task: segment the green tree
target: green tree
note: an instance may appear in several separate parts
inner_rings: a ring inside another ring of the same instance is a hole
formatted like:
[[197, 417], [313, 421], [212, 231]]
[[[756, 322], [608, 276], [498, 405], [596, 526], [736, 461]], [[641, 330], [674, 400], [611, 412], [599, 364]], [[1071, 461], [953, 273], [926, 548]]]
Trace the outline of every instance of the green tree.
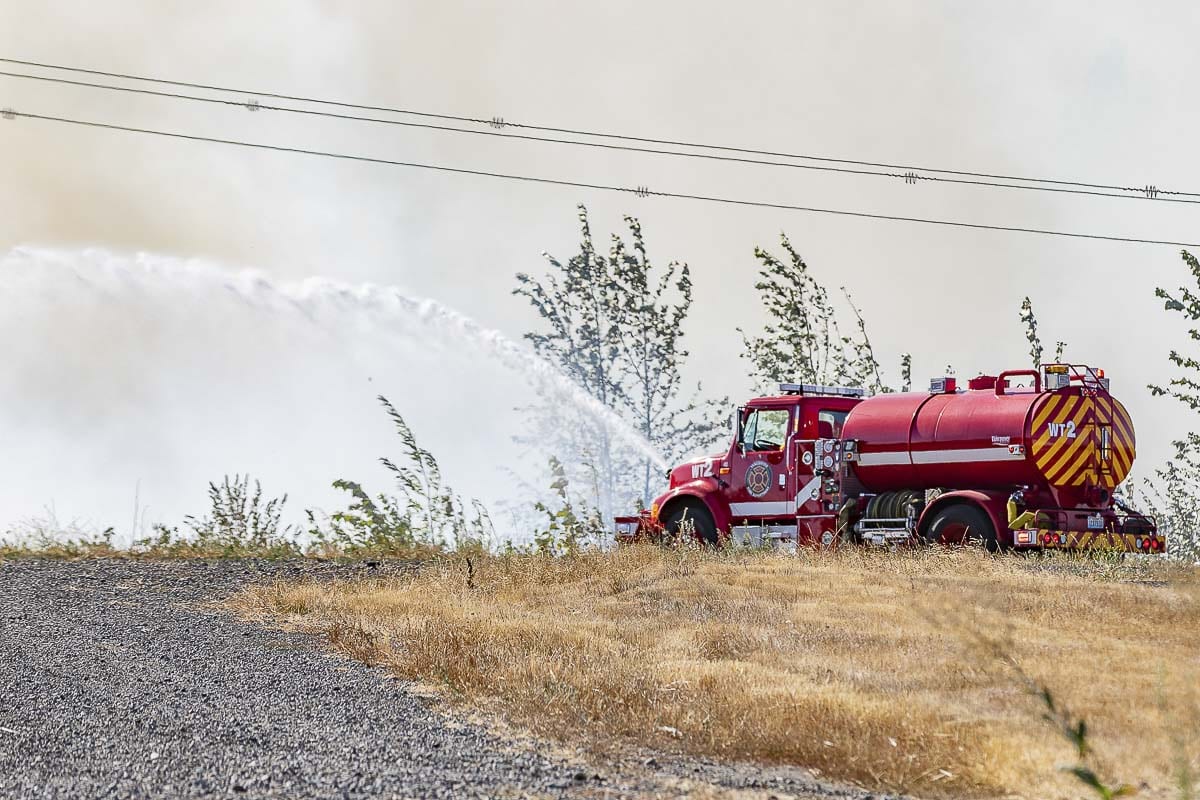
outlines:
[[[1044, 350], [1038, 330], [1038, 322], [1033, 309], [1031, 298], [1027, 295], [1022, 303], [1019, 317], [1026, 330], [1026, 338], [1030, 345], [1030, 355], [1033, 368], [1038, 370], [1043, 362]], [[1056, 346], [1055, 362], [1061, 362], [1066, 344], [1062, 341], [1057, 341]]]
[[1146, 506], [1146, 511], [1156, 519], [1160, 529], [1167, 535], [1168, 553], [1173, 557], [1195, 563], [1200, 562], [1200, 456], [1200, 436], [1190, 432], [1185, 438], [1173, 442], [1174, 454], [1163, 466], [1154, 470], [1152, 478], [1143, 481], [1141, 490], [1133, 500], [1138, 500]]
[[[596, 249], [585, 206], [578, 206], [581, 237], [579, 252], [564, 262], [549, 253], [544, 254], [551, 270], [542, 280], [525, 273], [517, 273], [515, 295], [526, 297], [545, 326], [524, 335], [536, 351], [607, 408], [618, 411], [627, 399], [622, 383], [619, 285], [610, 261]], [[620, 463], [616, 444], [607, 426], [594, 420], [573, 420], [573, 411], [558, 405], [543, 406], [531, 411], [535, 428], [522, 437], [522, 441], [545, 447], [577, 464], [590, 463], [598, 477], [596, 503], [608, 513], [614, 507]]]
[[[1174, 349], [1169, 352], [1169, 360], [1178, 368], [1178, 373], [1166, 387], [1151, 384], [1150, 389], [1155, 396], [1171, 396], [1194, 410], [1200, 410], [1200, 364], [1195, 355], [1184, 354]], [[1174, 295], [1161, 287], [1156, 289], [1156, 296], [1165, 301], [1165, 310], [1181, 313], [1193, 326], [1188, 332], [1191, 343], [1200, 342], [1200, 331], [1194, 325], [1200, 318], [1200, 296], [1194, 291], [1186, 287], [1180, 287]], [[1200, 260], [1184, 249], [1181, 255], [1195, 282], [1200, 288]]]
[[[718, 419], [729, 400], [703, 401], [698, 383], [687, 400], [682, 400], [683, 383], [682, 368], [689, 354], [682, 344], [683, 327], [692, 304], [692, 282], [688, 265], [673, 261], [660, 271], [650, 262], [639, 220], [625, 216], [633, 249], [614, 234], [609, 258], [618, 286], [617, 332], [621, 343], [620, 366], [623, 376], [624, 411], [642, 435], [671, 461], [710, 443], [723, 427]], [[642, 459], [642, 503], [650, 503], [652, 462]]]
[[[692, 301], [692, 283], [688, 266], [674, 261], [661, 268], [651, 261], [639, 221], [625, 216], [628, 240], [614, 233], [607, 255], [595, 246], [586, 206], [578, 206], [581, 235], [580, 251], [565, 261], [546, 254], [550, 270], [542, 279], [519, 272], [515, 294], [526, 298], [540, 317], [541, 327], [525, 335], [538, 354], [554, 363], [584, 390], [631, 425], [669, 459], [711, 443], [719, 428], [712, 417], [715, 404], [699, 401], [700, 386], [684, 399], [682, 370], [688, 354], [683, 345], [683, 330]], [[561, 457], [572, 475], [572, 484], [595, 486], [595, 504], [607, 515], [634, 498], [649, 502], [653, 463], [621, 446], [603, 424], [581, 417], [569, 408], [541, 406], [531, 414], [537, 429], [522, 438]]]
[[527, 332], [525, 337], [540, 355], [555, 363], [571, 378], [591, 395], [610, 408], [617, 408], [624, 398], [620, 366], [622, 343], [619, 329], [622, 301], [620, 286], [612, 264], [595, 246], [586, 207], [578, 206], [581, 232], [580, 251], [565, 262], [548, 253], [543, 254], [552, 269], [547, 276], [540, 280], [525, 273], [516, 274], [517, 286], [513, 294], [527, 298], [547, 329]]
[[755, 256], [760, 263], [759, 278], [755, 284], [768, 318], [761, 335], [750, 337], [739, 327], [745, 347], [743, 357], [752, 363], [752, 375], [761, 388], [772, 391], [777, 383], [793, 381], [829, 385], [852, 385], [885, 391], [880, 369], [867, 333], [865, 320], [843, 287], [843, 293], [855, 319], [856, 336], [842, 335], [837, 311], [826, 288], [813, 276], [808, 266], [784, 233], [779, 238], [786, 257], [780, 258], [763, 248], [755, 247]]
[[912, 358], [911, 353], [901, 353], [901, 381], [900, 392], [911, 392], [912, 384]]
[[[1168, 545], [1172, 554], [1192, 561], [1200, 561], [1200, 440], [1200, 435], [1191, 432], [1184, 438], [1173, 442], [1176, 456], [1155, 472], [1155, 480], [1146, 482], [1144, 499], [1168, 537]], [[1172, 397], [1194, 411], [1200, 411], [1200, 362], [1195, 354], [1172, 349], [1167, 357], [1178, 371], [1166, 386], [1149, 385], [1152, 395]], [[1165, 310], [1183, 315], [1190, 325], [1188, 332], [1189, 344], [1194, 349], [1200, 337], [1196, 322], [1200, 320], [1200, 260], [1184, 249], [1180, 254], [1197, 289], [1181, 286], [1173, 293], [1160, 287], [1156, 289], [1156, 296], [1164, 301]]]

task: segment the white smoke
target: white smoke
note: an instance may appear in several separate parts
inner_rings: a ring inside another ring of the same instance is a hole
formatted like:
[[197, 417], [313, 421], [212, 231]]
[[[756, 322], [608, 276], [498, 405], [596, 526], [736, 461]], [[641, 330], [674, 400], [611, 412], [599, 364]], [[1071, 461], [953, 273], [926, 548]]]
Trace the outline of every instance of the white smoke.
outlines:
[[[301, 487], [329, 484], [336, 468], [358, 474], [346, 453], [370, 449], [368, 436], [343, 445], [347, 422], [363, 414], [383, 385], [364, 386], [366, 376], [377, 374], [403, 413], [421, 429], [411, 409], [463, 407], [467, 423], [450, 432], [439, 419], [438, 439], [422, 443], [444, 460], [474, 440], [493, 467], [512, 468], [511, 446], [497, 453], [516, 431], [511, 409], [532, 392], [576, 408], [606, 427], [611, 435], [663, 469], [666, 462], [644, 438], [524, 345], [434, 300], [411, 296], [397, 287], [347, 283], [321, 277], [277, 283], [259, 271], [230, 269], [208, 261], [143, 254], [127, 256], [105, 251], [19, 247], [0, 257], [0, 334], [11, 344], [0, 384], [1, 529], [34, 507], [54, 501], [68, 505], [72, 517], [110, 516], [123, 504], [138, 527], [138, 503], [198, 493], [202, 486], [169, 486], [173, 479], [195, 481], [192, 460], [226, 471], [253, 470], [269, 481], [271, 473], [312, 475]], [[220, 440], [252, 442], [265, 438], [261, 459], [238, 452], [235, 464], [216, 467], [220, 454], [207, 451]], [[132, 485], [115, 507], [109, 469], [158, 488], [135, 499]], [[328, 427], [332, 444], [306, 449], [286, 440], [289, 425], [297, 441]], [[452, 480], [464, 495], [486, 496], [487, 492]], [[186, 509], [158, 507], [175, 524]], [[516, 383], [527, 384], [524, 398], [507, 390]], [[384, 455], [391, 443], [377, 443], [370, 455]], [[293, 504], [310, 505], [309, 497], [293, 496]], [[292, 485], [267, 486], [281, 494]], [[377, 432], [378, 411], [368, 427]]]

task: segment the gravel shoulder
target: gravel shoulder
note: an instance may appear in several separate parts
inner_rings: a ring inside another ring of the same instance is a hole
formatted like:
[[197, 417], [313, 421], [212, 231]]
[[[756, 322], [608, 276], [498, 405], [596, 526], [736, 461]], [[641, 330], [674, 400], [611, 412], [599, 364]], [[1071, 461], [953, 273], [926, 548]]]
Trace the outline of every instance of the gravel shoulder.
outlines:
[[407, 567], [259, 561], [148, 561], [101, 559], [81, 561], [21, 560], [0, 563], [0, 798], [193, 798], [677, 797], [882, 798], [853, 788], [825, 785], [801, 769], [756, 767], [643, 753], [595, 761], [534, 740], [509, 736], [436, 707], [387, 673], [330, 654], [315, 637], [261, 627], [234, 618], [211, 605], [249, 583], [282, 579], [348, 577]]

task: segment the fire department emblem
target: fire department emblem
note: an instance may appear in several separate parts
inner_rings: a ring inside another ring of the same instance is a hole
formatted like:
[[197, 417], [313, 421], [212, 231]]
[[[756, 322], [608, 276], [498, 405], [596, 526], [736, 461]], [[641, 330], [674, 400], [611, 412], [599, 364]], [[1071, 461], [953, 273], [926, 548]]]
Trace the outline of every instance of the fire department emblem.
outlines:
[[770, 465], [762, 461], [757, 461], [747, 469], [745, 477], [746, 488], [752, 497], [761, 497], [769, 491], [772, 483], [772, 471]]

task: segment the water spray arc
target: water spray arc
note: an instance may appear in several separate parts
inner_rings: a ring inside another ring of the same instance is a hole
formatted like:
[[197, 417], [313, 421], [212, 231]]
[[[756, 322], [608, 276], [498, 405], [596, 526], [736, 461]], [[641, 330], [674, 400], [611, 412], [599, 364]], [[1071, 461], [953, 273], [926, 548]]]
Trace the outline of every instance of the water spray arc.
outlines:
[[526, 379], [535, 390], [573, 406], [605, 428], [609, 434], [664, 471], [669, 466], [654, 446], [609, 408], [583, 390], [551, 364], [524, 345], [435, 300], [409, 295], [397, 287], [348, 283], [318, 276], [295, 282], [276, 282], [255, 270], [234, 270], [211, 262], [141, 253], [130, 257], [98, 249], [75, 251], [19, 246], [0, 258], [0, 280], [16, 278], [42, 279], [48, 272], [105, 292], [162, 290], [229, 292], [249, 306], [266, 311], [298, 315], [316, 325], [329, 314], [369, 321], [419, 341], [432, 334], [471, 346]]

